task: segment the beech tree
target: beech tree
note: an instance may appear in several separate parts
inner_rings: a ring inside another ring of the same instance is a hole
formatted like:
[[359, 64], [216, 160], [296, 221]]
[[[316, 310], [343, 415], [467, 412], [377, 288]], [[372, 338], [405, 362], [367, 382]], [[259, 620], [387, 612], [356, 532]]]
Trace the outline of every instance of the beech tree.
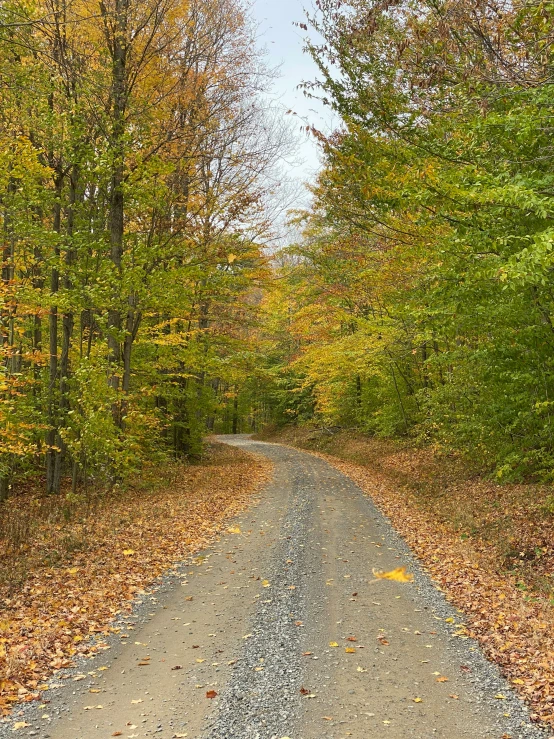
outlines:
[[309, 93], [321, 96], [342, 119], [341, 128], [327, 138], [319, 134], [325, 164], [315, 186], [313, 208], [298, 216], [305, 230], [301, 242], [290, 250], [281, 272], [286, 312], [271, 319], [278, 332], [273, 357], [278, 378], [286, 378], [285, 391], [274, 385], [269, 394], [279, 419], [290, 417], [360, 427], [375, 433], [409, 435], [440, 448], [463, 453], [500, 477], [515, 478], [534, 473], [550, 480], [554, 466], [552, 438], [552, 171], [552, 9], [549, 3], [431, 2], [319, 1], [311, 22], [324, 41], [308, 46], [319, 68], [320, 82], [307, 85]]
[[18, 475], [44, 473], [47, 493], [59, 493], [71, 481], [76, 493], [83, 482], [114, 482], [149, 461], [159, 461], [167, 454], [198, 454], [203, 433], [224, 413], [228, 388], [244, 385], [256, 351], [252, 336], [245, 342], [243, 331], [256, 322], [257, 300], [252, 298], [268, 274], [263, 248], [273, 230], [267, 208], [276, 185], [272, 173], [291, 140], [262, 95], [271, 76], [257, 50], [252, 23], [240, 0], [101, 0], [96, 4], [77, 0], [13, 0], [0, 7], [0, 187], [2, 240], [2, 339], [0, 497], [5, 497]]

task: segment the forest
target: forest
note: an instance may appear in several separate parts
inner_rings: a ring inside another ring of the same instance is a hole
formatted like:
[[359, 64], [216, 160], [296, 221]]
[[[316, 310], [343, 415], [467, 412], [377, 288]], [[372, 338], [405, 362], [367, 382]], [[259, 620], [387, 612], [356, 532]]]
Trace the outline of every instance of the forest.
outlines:
[[253, 26], [240, 2], [230, 0], [81, 2], [73, 0], [7, 1], [0, 6], [0, 186], [2, 246], [0, 498], [6, 498], [16, 481], [41, 475], [46, 494], [76, 493], [89, 485], [109, 487], [147, 464], [159, 464], [169, 457], [200, 455], [203, 435], [218, 420], [222, 429], [237, 430], [237, 393], [256, 381], [258, 360], [251, 329], [269, 264], [263, 248], [275, 237], [272, 220], [282, 206], [276, 187], [278, 161], [287, 152], [287, 129], [261, 94], [271, 77], [253, 40]]
[[269, 342], [270, 400], [274, 421], [356, 428], [375, 436], [412, 438], [415, 443], [464, 457], [499, 480], [551, 479], [554, 467], [553, 424], [553, 188], [552, 107], [554, 7], [550, 2], [455, 1], [387, 2], [319, 0], [311, 24], [320, 42], [307, 43], [319, 71], [319, 81], [305, 83], [306, 94], [321, 97], [340, 117], [342, 125], [329, 136], [314, 130], [322, 149], [322, 169], [313, 188], [313, 207], [292, 216], [303, 237], [279, 255], [279, 291], [268, 294], [265, 330]]
[[9, 1], [0, 7], [2, 299], [0, 497], [6, 498], [16, 480], [41, 476], [46, 494], [112, 484], [149, 464], [200, 454], [207, 431], [255, 431], [270, 423], [350, 427], [381, 436], [403, 436], [465, 455], [500, 479], [551, 478], [554, 463], [551, 176], [552, 8], [549, 3], [319, 1], [309, 22], [320, 43], [305, 42], [319, 69], [319, 79], [304, 82], [305, 95], [319, 97], [340, 116], [341, 125], [330, 135], [309, 127], [320, 146], [322, 168], [311, 188], [311, 206], [290, 212], [289, 244], [277, 246], [286, 193], [279, 194], [279, 163], [294, 143], [290, 128], [263, 97], [272, 76], [254, 42], [255, 30], [245, 8], [233, 0], [88, 3], [75, 0]]
[[[223, 684], [234, 664], [242, 682], [270, 680], [271, 654], [248, 652], [266, 634], [282, 662], [273, 672], [294, 683], [299, 655], [317, 660], [347, 639], [344, 655], [360, 655], [355, 631], [336, 636], [339, 608], [378, 654], [394, 653], [394, 635], [369, 633], [385, 612], [376, 588], [428, 585], [434, 616], [422, 599], [409, 638], [401, 596], [380, 591], [398, 632], [415, 642], [399, 681], [423, 674], [416, 636], [434, 639], [432, 625], [499, 664], [508, 684], [489, 697], [493, 703], [518, 690], [531, 714], [505, 713], [517, 731], [526, 720], [554, 726], [553, 560], [554, 556], [554, 0], [317, 0], [294, 20], [294, 33], [315, 66], [314, 76], [299, 82], [304, 96], [331, 113], [330, 130], [283, 107], [270, 92], [277, 77], [248, 0], [2, 0], [0, 12], [0, 731], [31, 727], [20, 704], [42, 701], [54, 675], [114, 648], [138, 606], [156, 610], [160, 577], [187, 587], [191, 649], [202, 649], [193, 624], [213, 617], [211, 639], [225, 619], [242, 609], [227, 631]], [[209, 557], [202, 552], [224, 538], [229, 547], [221, 571], [242, 561], [213, 586], [219, 613], [206, 608], [193, 576]], [[462, 665], [441, 658], [453, 677], [432, 671], [424, 678], [456, 718], [460, 672], [488, 678], [468, 651]], [[317, 144], [320, 169], [300, 185], [288, 176], [304, 136]], [[137, 663], [145, 671], [219, 668], [220, 650], [170, 667], [141, 654]], [[329, 618], [329, 634], [293, 653], [299, 637]], [[310, 663], [312, 685], [291, 684], [289, 696], [316, 699], [317, 669]], [[419, 676], [401, 700], [415, 712], [426, 699]], [[346, 697], [369, 667], [340, 668]], [[212, 674], [195, 685], [211, 705], [221, 689]], [[251, 630], [247, 606], [271, 603]], [[306, 573], [317, 572], [325, 597], [315, 596]], [[269, 686], [267, 694], [279, 709], [290, 702]], [[321, 554], [317, 530], [337, 555]], [[368, 530], [349, 541], [362, 516]], [[228, 585], [249, 569], [248, 585]], [[340, 720], [322, 707], [317, 721]], [[337, 556], [352, 545], [356, 563]], [[276, 722], [272, 737], [294, 733]], [[129, 653], [149, 644], [128, 639]], [[252, 598], [241, 588], [265, 588]], [[282, 606], [282, 618], [262, 619]], [[252, 709], [252, 727], [264, 711]], [[360, 508], [364, 494], [375, 508]], [[263, 447], [263, 439], [288, 445]]]

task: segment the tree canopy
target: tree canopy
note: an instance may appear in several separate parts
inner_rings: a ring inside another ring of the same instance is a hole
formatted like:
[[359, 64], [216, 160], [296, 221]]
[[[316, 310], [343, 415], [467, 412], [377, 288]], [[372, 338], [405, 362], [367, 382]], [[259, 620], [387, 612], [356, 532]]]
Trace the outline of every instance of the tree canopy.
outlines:
[[307, 45], [319, 69], [320, 79], [306, 85], [307, 93], [321, 97], [340, 117], [343, 125], [329, 137], [318, 132], [324, 165], [313, 189], [313, 208], [296, 215], [304, 236], [281, 257], [282, 296], [270, 306], [276, 382], [271, 397], [276, 417], [352, 426], [383, 435], [408, 435], [446, 450], [457, 450], [502, 478], [536, 474], [550, 479], [553, 467], [553, 245], [552, 50], [554, 7], [550, 2], [427, 1], [319, 0], [311, 22], [322, 42]]

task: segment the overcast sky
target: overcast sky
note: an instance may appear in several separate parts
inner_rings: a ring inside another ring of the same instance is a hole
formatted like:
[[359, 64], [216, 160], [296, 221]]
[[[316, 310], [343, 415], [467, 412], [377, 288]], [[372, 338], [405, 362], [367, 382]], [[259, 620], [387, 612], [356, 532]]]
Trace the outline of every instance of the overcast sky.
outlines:
[[[280, 66], [280, 77], [275, 81], [272, 96], [278, 100], [283, 109], [283, 115], [291, 108], [300, 118], [296, 119], [298, 130], [303, 124], [301, 117], [324, 131], [328, 131], [332, 120], [329, 111], [316, 101], [307, 99], [297, 87], [303, 81], [313, 80], [317, 75], [317, 70], [310, 56], [302, 52], [304, 32], [293, 23], [305, 22], [304, 7], [311, 9], [311, 0], [253, 0], [252, 11], [255, 19], [259, 26], [259, 45], [267, 49], [267, 61], [270, 67]], [[291, 175], [305, 181], [310, 180], [318, 168], [317, 149], [312, 139], [303, 135], [301, 139], [300, 154], [303, 163], [290, 168]]]

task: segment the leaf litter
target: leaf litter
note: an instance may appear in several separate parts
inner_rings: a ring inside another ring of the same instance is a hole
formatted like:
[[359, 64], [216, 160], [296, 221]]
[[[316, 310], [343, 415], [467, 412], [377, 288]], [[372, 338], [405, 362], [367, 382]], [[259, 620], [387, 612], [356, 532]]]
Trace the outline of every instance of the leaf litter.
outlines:
[[[15, 704], [39, 699], [48, 688], [47, 679], [59, 669], [70, 666], [75, 656], [92, 656], [107, 648], [105, 637], [119, 630], [112, 627], [115, 616], [131, 611], [133, 601], [143, 593], [143, 589], [178, 561], [184, 560], [213, 541], [231, 518], [247, 508], [254, 494], [269, 477], [272, 466], [267, 460], [220, 444], [211, 444], [208, 459], [200, 465], [178, 467], [178, 477], [149, 492], [131, 489], [124, 494], [104, 496], [89, 516], [60, 524], [46, 521], [36, 530], [25, 554], [28, 575], [17, 588], [0, 584], [0, 716], [7, 716]], [[63, 537], [79, 540], [80, 546], [72, 552], [68, 551], [56, 565], [49, 564], [52, 552], [57, 550]], [[30, 501], [15, 499], [13, 505], [28, 505]], [[145, 667], [150, 663], [147, 657], [140, 662]], [[2, 551], [3, 543], [0, 539], [0, 555], [9, 554]]]

